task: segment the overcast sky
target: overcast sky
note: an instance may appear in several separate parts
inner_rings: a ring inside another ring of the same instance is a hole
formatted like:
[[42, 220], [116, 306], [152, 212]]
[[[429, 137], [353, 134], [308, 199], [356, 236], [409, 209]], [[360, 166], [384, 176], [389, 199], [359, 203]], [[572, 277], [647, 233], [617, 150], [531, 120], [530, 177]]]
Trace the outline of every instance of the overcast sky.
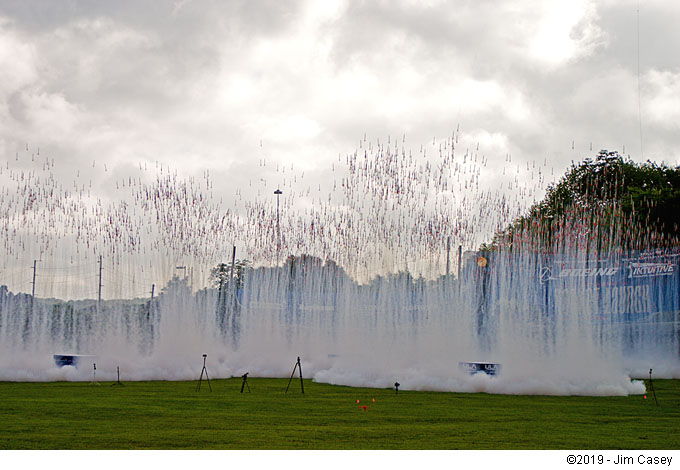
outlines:
[[[354, 151], [365, 134], [371, 139], [405, 135], [414, 148], [434, 138], [446, 138], [457, 128], [481, 145], [491, 163], [502, 164], [507, 153], [520, 160], [551, 161], [559, 168], [600, 148], [622, 150], [641, 161], [638, 109], [636, 1], [583, 0], [346, 2], [342, 1], [59, 1], [3, 0], [0, 4], [0, 153], [8, 159], [27, 143], [53, 155], [62, 167], [90, 169], [94, 160], [107, 163], [110, 172], [122, 172], [142, 162], [163, 161], [190, 175], [208, 168], [224, 183], [236, 183], [267, 174], [257, 163], [264, 157], [275, 163], [295, 164], [299, 170], [320, 171], [339, 155]], [[640, 9], [640, 83], [644, 159], [680, 162], [680, 32], [680, 1], [645, 0]]]

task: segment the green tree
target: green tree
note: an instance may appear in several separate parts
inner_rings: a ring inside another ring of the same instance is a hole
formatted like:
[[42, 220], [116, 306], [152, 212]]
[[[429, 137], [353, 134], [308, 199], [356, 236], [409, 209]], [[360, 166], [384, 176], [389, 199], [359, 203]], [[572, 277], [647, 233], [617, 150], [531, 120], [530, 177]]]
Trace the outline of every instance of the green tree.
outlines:
[[230, 335], [231, 339], [232, 347], [237, 348], [240, 336], [241, 325], [240, 324], [240, 304], [238, 298], [238, 290], [243, 287], [244, 283], [245, 273], [250, 268], [250, 261], [245, 260], [236, 260], [232, 269], [231, 264], [221, 263], [214, 267], [211, 271], [211, 281], [214, 287], [218, 288], [216, 307], [216, 317], [222, 336]]
[[639, 164], [616, 153], [603, 150], [597, 155], [571, 167], [558, 183], [549, 187], [543, 200], [531, 207], [528, 214], [515, 220], [506, 230], [496, 235], [493, 244], [497, 246], [511, 246], [517, 243], [519, 237], [532, 240], [537, 247], [552, 248], [568, 230], [579, 230], [602, 250], [616, 246], [628, 249], [658, 247], [677, 244], [680, 233], [680, 167], [650, 162]]
[[[211, 270], [210, 278], [212, 286], [221, 289], [226, 288], [232, 275], [231, 268], [231, 264], [224, 263], [220, 263]], [[236, 283], [236, 287], [239, 288], [243, 287], [245, 274], [251, 267], [251, 262], [246, 259], [239, 260], [237, 259], [234, 264], [234, 270], [233, 277]]]

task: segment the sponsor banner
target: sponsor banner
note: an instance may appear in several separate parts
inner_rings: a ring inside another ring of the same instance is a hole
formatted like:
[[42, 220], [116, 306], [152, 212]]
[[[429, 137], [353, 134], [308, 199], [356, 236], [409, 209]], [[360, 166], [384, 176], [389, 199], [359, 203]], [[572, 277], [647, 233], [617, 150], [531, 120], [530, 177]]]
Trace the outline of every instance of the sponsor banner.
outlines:
[[545, 307], [548, 311], [559, 311], [561, 306], [569, 308], [566, 304], [578, 302], [590, 305], [584, 310], [599, 315], [623, 315], [627, 321], [641, 321], [655, 313], [667, 311], [676, 311], [679, 307], [680, 287], [678, 253], [662, 253], [650, 251], [633, 253], [626, 257], [615, 259], [572, 260], [557, 256], [547, 256], [542, 258], [537, 277], [540, 285], [547, 289], [544, 299]]
[[676, 270], [676, 265], [669, 263], [660, 263], [638, 262], [629, 262], [629, 278], [638, 278], [662, 276], [670, 276], [674, 274]]
[[578, 312], [596, 319], [609, 319], [619, 322], [651, 322], [661, 318], [666, 318], [666, 314], [680, 311], [680, 252], [649, 251], [629, 252], [619, 256], [604, 258], [579, 259], [537, 252], [533, 260], [521, 259], [519, 263], [512, 253], [483, 253], [486, 262], [482, 269], [473, 257], [466, 267], [466, 279], [471, 283], [480, 314], [484, 316], [506, 301], [516, 291], [530, 297], [546, 316], [556, 316]]
[[552, 281], [565, 280], [570, 280], [602, 278], [611, 278], [616, 276], [621, 273], [621, 268], [617, 266], [585, 267], [568, 267], [557, 264], [552, 266], [541, 266], [540, 270], [539, 279], [541, 283]]
[[672, 276], [678, 272], [677, 255], [658, 256], [651, 260], [649, 254], [642, 254], [638, 257], [616, 260], [589, 260], [576, 262], [557, 258], [552, 259], [548, 258], [543, 261], [544, 264], [540, 267], [538, 279], [542, 283], [560, 280], [583, 279], [617, 279], [618, 283], [627, 284], [622, 278], [639, 279]]
[[569, 278], [592, 277], [600, 276], [607, 277], [616, 275], [619, 271], [619, 268], [615, 267], [601, 267], [599, 268], [566, 268], [561, 270], [558, 275], [559, 278]]

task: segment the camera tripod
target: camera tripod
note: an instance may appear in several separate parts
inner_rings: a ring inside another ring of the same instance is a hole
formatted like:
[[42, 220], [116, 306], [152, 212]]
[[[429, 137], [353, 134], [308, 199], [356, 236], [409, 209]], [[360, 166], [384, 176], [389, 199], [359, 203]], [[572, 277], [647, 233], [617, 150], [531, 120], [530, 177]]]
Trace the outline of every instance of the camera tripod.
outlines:
[[242, 377], [242, 382], [241, 386], [240, 393], [243, 393], [244, 392], [244, 388], [248, 388], [247, 389], [250, 394], [251, 391], [247, 381], [248, 373], [245, 373]]
[[206, 378], [209, 388], [209, 389], [212, 393], [212, 390], [208, 373], [206, 366], [206, 362], [207, 354], [203, 354], [203, 366], [199, 380], [198, 384], [197, 385], [196, 391], [200, 391], [203, 375], [205, 373]]
[[96, 367], [96, 363], [93, 363], [93, 373], [92, 380], [90, 383], [91, 385], [95, 385], [99, 386], [100, 384], [96, 379], [96, 372], [97, 368]]
[[299, 372], [300, 383], [301, 389], [301, 393], [304, 394], [304, 387], [300, 357], [297, 357], [297, 361], [295, 365], [287, 386], [286, 389], [286, 394], [288, 391], [291, 383], [295, 374], [296, 368]]

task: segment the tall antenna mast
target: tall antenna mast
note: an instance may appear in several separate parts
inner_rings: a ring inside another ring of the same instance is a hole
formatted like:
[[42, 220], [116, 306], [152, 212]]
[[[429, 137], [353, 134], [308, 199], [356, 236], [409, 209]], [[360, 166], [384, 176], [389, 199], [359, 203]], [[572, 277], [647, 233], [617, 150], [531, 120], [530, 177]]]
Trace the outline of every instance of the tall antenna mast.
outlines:
[[640, 149], [640, 154], [642, 159], [644, 159], [643, 146], [642, 118], [641, 109], [641, 96], [640, 73], [640, 35], [639, 0], [637, 2], [636, 18], [637, 34], [637, 76], [638, 98], [638, 107], [639, 127]]

